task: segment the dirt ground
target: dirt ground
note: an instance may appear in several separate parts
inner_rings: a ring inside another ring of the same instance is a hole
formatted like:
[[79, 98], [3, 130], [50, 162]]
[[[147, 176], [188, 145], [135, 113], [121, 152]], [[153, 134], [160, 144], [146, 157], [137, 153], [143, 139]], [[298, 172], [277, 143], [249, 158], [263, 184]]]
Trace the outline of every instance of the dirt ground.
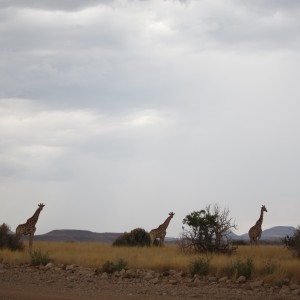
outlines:
[[54, 268], [50, 269], [28, 266], [11, 266], [7, 265], [0, 268], [0, 300], [19, 300], [23, 299], [36, 300], [81, 300], [85, 299], [114, 300], [128, 299], [137, 300], [149, 300], [153, 299], [162, 300], [205, 299], [283, 299], [300, 299], [300, 296], [289, 293], [282, 295], [277, 291], [270, 288], [261, 287], [256, 289], [250, 288], [250, 285], [231, 285], [203, 282], [190, 282], [188, 283], [183, 280], [179, 282], [167, 281], [160, 281], [155, 284], [144, 279], [140, 280], [130, 278], [110, 277], [105, 278], [91, 269], [74, 269], [68, 270], [61, 268]]

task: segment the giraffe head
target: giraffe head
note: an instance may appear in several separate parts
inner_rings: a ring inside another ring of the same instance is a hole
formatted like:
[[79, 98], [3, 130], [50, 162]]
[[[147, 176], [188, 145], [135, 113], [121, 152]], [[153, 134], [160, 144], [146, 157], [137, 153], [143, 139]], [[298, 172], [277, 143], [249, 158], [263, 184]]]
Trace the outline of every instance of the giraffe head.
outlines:
[[173, 217], [175, 214], [176, 213], [170, 212], [169, 215], [172, 219]]
[[265, 206], [266, 205], [262, 205], [261, 210], [265, 212], [267, 212], [267, 210]]
[[40, 210], [41, 211], [45, 205], [42, 203], [41, 202], [38, 206]]

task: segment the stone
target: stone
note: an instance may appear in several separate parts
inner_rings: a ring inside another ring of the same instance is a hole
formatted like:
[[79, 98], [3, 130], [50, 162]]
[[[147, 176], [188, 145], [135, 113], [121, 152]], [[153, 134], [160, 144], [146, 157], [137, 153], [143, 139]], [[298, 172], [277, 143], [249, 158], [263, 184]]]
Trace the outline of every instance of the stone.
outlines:
[[150, 271], [146, 273], [144, 277], [145, 280], [148, 280], [153, 279], [154, 275], [153, 277], [153, 272]]
[[171, 284], [175, 285], [179, 282], [175, 279], [170, 279], [169, 282]]
[[246, 281], [246, 277], [245, 276], [241, 276], [237, 279], [237, 283], [245, 283]]
[[54, 264], [50, 262], [51, 263], [46, 264], [45, 268], [46, 270], [51, 269], [54, 267]]
[[217, 277], [211, 276], [212, 277], [208, 277], [208, 282], [210, 283], [217, 282], [218, 278], [217, 280]]
[[300, 295], [300, 289], [294, 289], [296, 290], [292, 290], [292, 294], [295, 295]]
[[157, 278], [155, 278], [151, 280], [151, 283], [154, 284], [158, 284], [159, 283], [159, 279]]
[[285, 295], [290, 293], [290, 289], [289, 286], [285, 285], [283, 285], [279, 292], [279, 294], [280, 296]]
[[66, 271], [72, 271], [76, 269], [77, 267], [78, 269], [78, 266], [73, 264], [71, 265], [66, 266]]
[[228, 280], [228, 276], [223, 276], [225, 277], [222, 277], [217, 281], [222, 282], [226, 282]]
[[109, 277], [107, 273], [105, 271], [103, 274], [102, 272], [101, 279], [108, 279]]
[[295, 290], [300, 288], [300, 286], [297, 284], [290, 284], [290, 286], [289, 286], [291, 290]]
[[259, 280], [255, 281], [250, 283], [250, 284], [253, 289], [256, 288], [262, 287], [264, 283], [262, 280]]

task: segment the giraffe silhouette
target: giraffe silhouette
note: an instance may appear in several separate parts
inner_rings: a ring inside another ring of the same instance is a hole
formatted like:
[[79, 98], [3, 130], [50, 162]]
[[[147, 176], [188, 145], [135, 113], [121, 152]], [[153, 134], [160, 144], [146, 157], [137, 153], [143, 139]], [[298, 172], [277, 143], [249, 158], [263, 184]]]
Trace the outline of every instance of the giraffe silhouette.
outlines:
[[38, 209], [35, 212], [33, 216], [27, 220], [25, 224], [21, 224], [17, 226], [16, 231], [16, 235], [19, 240], [23, 235], [30, 235], [29, 240], [29, 248], [31, 251], [32, 247], [34, 234], [36, 230], [36, 228], [35, 226], [38, 220], [40, 213], [45, 205], [41, 203], [38, 205]]
[[158, 237], [160, 240], [159, 245], [162, 246], [164, 246], [164, 241], [166, 234], [166, 230], [171, 220], [175, 214], [176, 213], [171, 212], [170, 211], [169, 216], [158, 228], [154, 229], [151, 230], [149, 234], [150, 234], [151, 244], [152, 246], [154, 242]]
[[268, 211], [267, 210], [265, 206], [266, 205], [262, 205], [261, 209], [260, 216], [255, 225], [251, 227], [248, 233], [249, 235], [251, 247], [253, 244], [253, 243], [258, 246], [259, 245], [259, 241], [261, 237], [262, 231], [263, 213]]

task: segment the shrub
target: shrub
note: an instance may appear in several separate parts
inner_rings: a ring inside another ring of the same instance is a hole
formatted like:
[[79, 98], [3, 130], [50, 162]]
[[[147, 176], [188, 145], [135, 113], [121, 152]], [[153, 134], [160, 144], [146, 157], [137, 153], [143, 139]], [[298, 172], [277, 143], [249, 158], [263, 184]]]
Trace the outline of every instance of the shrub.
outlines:
[[0, 248], [7, 248], [11, 250], [23, 250], [24, 248], [24, 244], [13, 234], [9, 232], [9, 226], [4, 223], [0, 226]]
[[230, 237], [232, 229], [236, 229], [236, 226], [229, 216], [229, 210], [227, 209], [222, 210], [216, 203], [213, 207], [209, 206], [199, 211], [194, 211], [183, 219], [183, 230], [181, 240], [179, 244], [182, 251], [186, 253], [191, 252], [205, 253], [209, 252], [226, 253], [231, 254], [234, 250], [230, 245], [231, 237]]
[[117, 271], [121, 271], [121, 270], [126, 268], [127, 266], [127, 262], [122, 259], [121, 259], [114, 263], [111, 261], [106, 261], [102, 266], [102, 271], [107, 273], [111, 274]]
[[284, 239], [282, 239], [283, 244], [297, 257], [300, 258], [300, 226], [298, 226], [295, 231], [293, 236], [291, 238], [288, 234]]
[[209, 271], [210, 264], [209, 259], [199, 258], [197, 258], [197, 259], [191, 262], [190, 267], [190, 273], [193, 275], [197, 274], [198, 275], [208, 275]]
[[144, 229], [140, 228], [137, 228], [128, 233], [126, 232], [120, 236], [113, 242], [113, 246], [137, 246], [142, 247], [151, 245], [150, 244], [150, 235]]
[[254, 264], [252, 258], [246, 258], [245, 260], [239, 259], [234, 262], [232, 260], [223, 270], [223, 272], [228, 276], [230, 277], [237, 276], [235, 277], [244, 276], [248, 279], [250, 279], [252, 275], [254, 268]]
[[44, 252], [40, 250], [35, 250], [30, 252], [31, 262], [31, 263], [33, 266], [42, 265], [47, 265], [51, 260], [49, 256], [48, 252]]
[[114, 272], [115, 271], [114, 264], [114, 263], [110, 261], [106, 261], [102, 266], [102, 271], [110, 274]]
[[278, 267], [278, 266], [275, 262], [271, 261], [266, 261], [264, 266], [263, 270], [265, 274], [269, 275], [273, 274]]
[[117, 271], [121, 271], [122, 269], [126, 269], [127, 266], [127, 262], [125, 260], [121, 259], [120, 259], [116, 262], [115, 266], [115, 270]]

